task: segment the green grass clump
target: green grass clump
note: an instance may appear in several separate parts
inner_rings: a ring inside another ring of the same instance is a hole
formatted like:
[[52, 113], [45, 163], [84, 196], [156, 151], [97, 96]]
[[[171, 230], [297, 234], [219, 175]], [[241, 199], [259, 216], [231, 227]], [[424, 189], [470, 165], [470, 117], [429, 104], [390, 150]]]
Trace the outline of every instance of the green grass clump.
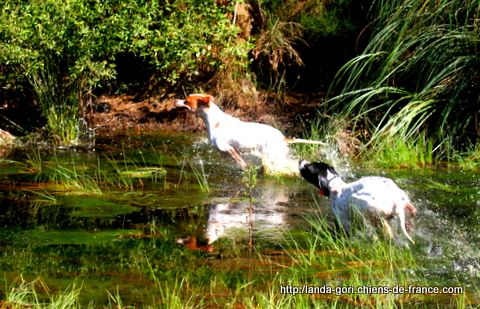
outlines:
[[366, 165], [371, 165], [379, 167], [390, 168], [426, 166], [432, 165], [435, 161], [433, 145], [433, 141], [426, 138], [424, 134], [422, 134], [416, 139], [405, 140], [403, 139], [387, 139], [383, 141], [379, 141], [378, 144], [366, 151], [365, 157], [368, 158], [364, 163]]
[[341, 93], [333, 98], [334, 103], [333, 110], [340, 110], [344, 118], [351, 120], [353, 130], [368, 131], [365, 142], [374, 147], [378, 146], [382, 148], [384, 140], [396, 148], [398, 140], [417, 142], [418, 149], [424, 135], [438, 159], [447, 159], [452, 147], [458, 151], [471, 143], [476, 143], [478, 123], [476, 116], [480, 110], [477, 103], [479, 94], [477, 85], [480, 78], [477, 68], [479, 64], [478, 49], [479, 36], [478, 31], [478, 18], [480, 11], [477, 1], [471, 0], [466, 1], [454, 0], [428, 1], [413, 0], [403, 1], [386, 1], [378, 0], [373, 2], [372, 9], [375, 19], [371, 38], [363, 52], [344, 65], [337, 75], [335, 86], [341, 88]]
[[[6, 308], [60, 308], [64, 309], [71, 308], [95, 308], [92, 304], [87, 305], [80, 304], [79, 299], [81, 288], [73, 284], [69, 286], [63, 291], [52, 293], [47, 286], [44, 281], [39, 278], [29, 282], [25, 281], [23, 277], [19, 277], [16, 281], [9, 283], [2, 306]], [[42, 293], [39, 292], [40, 289]]]

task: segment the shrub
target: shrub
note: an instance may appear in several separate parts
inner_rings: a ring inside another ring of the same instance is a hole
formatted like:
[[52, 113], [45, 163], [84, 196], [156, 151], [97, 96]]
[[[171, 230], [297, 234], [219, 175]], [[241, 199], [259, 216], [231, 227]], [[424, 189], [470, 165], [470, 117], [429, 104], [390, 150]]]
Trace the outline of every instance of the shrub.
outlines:
[[9, 78], [26, 83], [40, 106], [51, 132], [57, 137], [60, 144], [74, 144], [78, 133], [78, 120], [82, 113], [83, 102], [92, 91], [116, 78], [115, 60], [117, 56], [128, 54], [142, 59], [151, 66], [157, 80], [164, 87], [180, 87], [209, 78], [223, 67], [224, 63], [247, 54], [242, 45], [238, 48], [233, 48], [238, 30], [228, 17], [229, 6], [217, 6], [215, 1], [188, 0], [165, 2], [151, 0], [131, 1], [108, 0], [104, 1], [71, 0], [21, 1], [5, 0], [0, 15], [0, 66], [14, 72]]

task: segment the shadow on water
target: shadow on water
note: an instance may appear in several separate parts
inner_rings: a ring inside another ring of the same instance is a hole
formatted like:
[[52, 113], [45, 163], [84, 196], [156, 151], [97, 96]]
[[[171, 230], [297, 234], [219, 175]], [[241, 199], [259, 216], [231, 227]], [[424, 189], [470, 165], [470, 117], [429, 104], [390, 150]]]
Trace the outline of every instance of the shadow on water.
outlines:
[[[124, 302], [140, 305], [151, 300], [150, 293], [156, 288], [147, 270], [154, 267], [158, 280], [177, 274], [179, 266], [209, 261], [218, 254], [223, 240], [245, 247], [249, 226], [249, 202], [243, 185], [241, 172], [232, 166], [230, 159], [221, 155], [195, 136], [170, 135], [157, 137], [130, 136], [120, 140], [99, 140], [95, 152], [39, 152], [35, 150], [13, 154], [6, 160], [0, 161], [0, 269], [11, 282], [20, 276], [33, 279], [40, 276], [51, 286], [61, 289], [75, 280], [81, 280], [83, 300], [103, 304], [110, 303], [106, 291], [119, 291]], [[455, 170], [411, 170], [388, 171], [387, 175], [408, 191], [418, 210], [413, 237], [417, 243], [412, 249], [422, 268], [414, 271], [424, 274], [431, 285], [447, 285], [451, 282], [462, 282], [466, 288], [476, 289], [480, 284], [479, 228], [480, 216], [480, 174]], [[333, 220], [327, 201], [316, 197], [313, 187], [297, 178], [283, 179], [260, 177], [252, 193], [254, 206], [253, 231], [256, 246], [265, 252], [284, 248], [285, 234], [291, 231], [310, 231], [306, 218], [314, 213]], [[196, 249], [200, 256], [190, 254], [187, 248]], [[202, 163], [204, 169], [194, 169]], [[366, 175], [368, 171], [354, 171]]]

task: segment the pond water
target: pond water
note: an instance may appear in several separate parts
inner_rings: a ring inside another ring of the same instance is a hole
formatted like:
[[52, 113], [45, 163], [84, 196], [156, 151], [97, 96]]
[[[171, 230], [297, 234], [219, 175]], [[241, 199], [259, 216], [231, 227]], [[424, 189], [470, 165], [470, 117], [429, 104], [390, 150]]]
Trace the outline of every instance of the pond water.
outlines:
[[[5, 278], [2, 293], [22, 276], [27, 282], [39, 278], [52, 290], [64, 290], [72, 281], [82, 286], [82, 301], [102, 305], [111, 304], [110, 294], [118, 293], [125, 304], [145, 304], [156, 284], [150, 279], [148, 266], [166, 271], [157, 274], [159, 280], [174, 273], [167, 265], [180, 261], [189, 263], [188, 252], [197, 251], [195, 261], [211, 261], [219, 240], [226, 239], [245, 246], [249, 237], [249, 199], [241, 171], [236, 168], [231, 159], [218, 153], [201, 136], [179, 134], [160, 136], [130, 136], [122, 138], [98, 140], [95, 151], [51, 150], [30, 150], [16, 151], [0, 161], [0, 269]], [[447, 285], [460, 282], [473, 296], [473, 301], [478, 303], [478, 288], [480, 284], [480, 173], [455, 169], [381, 170], [348, 169], [349, 174], [355, 178], [369, 174], [380, 174], [392, 178], [407, 191], [418, 210], [413, 237], [417, 244], [411, 248], [421, 267], [417, 271], [433, 285]], [[332, 218], [327, 199], [319, 197], [311, 185], [299, 178], [279, 178], [258, 176], [251, 195], [254, 208], [253, 231], [254, 245], [269, 253], [282, 247], [285, 232], [308, 228], [307, 216], [312, 213]], [[399, 240], [397, 245], [408, 247], [406, 242]]]

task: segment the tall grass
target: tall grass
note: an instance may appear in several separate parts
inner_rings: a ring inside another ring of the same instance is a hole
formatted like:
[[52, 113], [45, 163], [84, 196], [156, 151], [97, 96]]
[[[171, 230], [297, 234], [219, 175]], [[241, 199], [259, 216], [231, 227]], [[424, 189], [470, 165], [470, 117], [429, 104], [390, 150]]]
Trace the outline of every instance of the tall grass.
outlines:
[[200, 159], [198, 162], [198, 167], [194, 164], [190, 163], [190, 166], [194, 176], [200, 188], [201, 192], [206, 193], [210, 192], [210, 188], [208, 180], [209, 176], [210, 175], [206, 173], [203, 160]]
[[276, 94], [277, 98], [282, 98], [285, 94], [287, 83], [286, 78], [287, 66], [293, 64], [299, 66], [303, 66], [303, 62], [295, 45], [299, 42], [303, 42], [301, 25], [295, 22], [282, 20], [271, 16], [264, 13], [266, 21], [263, 30], [260, 34], [255, 43], [255, 47], [253, 51], [254, 58], [262, 62], [269, 63], [265, 66], [270, 73], [270, 87]]
[[42, 113], [46, 120], [49, 131], [58, 145], [75, 145], [79, 134], [79, 103], [77, 97], [76, 88], [61, 81], [66, 78], [60, 74], [62, 68], [59, 68], [59, 59], [57, 59], [45, 56], [45, 63], [40, 69], [34, 70], [28, 75], [28, 81], [35, 94], [41, 109]]
[[[9, 283], [5, 294], [5, 298], [1, 305], [4, 308], [65, 308], [93, 308], [93, 304], [83, 305], [80, 304], [79, 299], [81, 288], [77, 287], [73, 284], [69, 286], [63, 291], [51, 293], [43, 280], [39, 278], [30, 282], [25, 281], [23, 277], [21, 277], [16, 281]], [[40, 294], [39, 289], [43, 290], [45, 292]], [[45, 293], [48, 298], [45, 298]]]
[[370, 132], [365, 141], [371, 145], [383, 147], [394, 139], [401, 139], [416, 142], [427, 137], [439, 156], [446, 156], [445, 152], [448, 148], [443, 141], [448, 137], [455, 148], [463, 148], [466, 142], [475, 143], [478, 137], [478, 120], [480, 91], [478, 85], [480, 78], [478, 50], [480, 39], [480, 33], [478, 23], [480, 12], [478, 1], [472, 0], [463, 1], [457, 0], [423, 1], [419, 0], [395, 1], [374, 0], [371, 11], [375, 19], [371, 39], [362, 53], [345, 64], [337, 75], [332, 89], [341, 87], [341, 93], [333, 98], [335, 110], [340, 110], [345, 118], [352, 120], [354, 130], [366, 130]]
[[248, 204], [248, 213], [247, 220], [248, 224], [249, 240], [248, 244], [250, 252], [253, 248], [254, 240], [253, 234], [254, 226], [253, 224], [254, 220], [254, 204], [253, 189], [257, 186], [257, 181], [258, 167], [252, 166], [247, 168], [247, 169], [243, 171], [242, 183], [247, 191], [245, 193], [248, 198], [249, 203]]

